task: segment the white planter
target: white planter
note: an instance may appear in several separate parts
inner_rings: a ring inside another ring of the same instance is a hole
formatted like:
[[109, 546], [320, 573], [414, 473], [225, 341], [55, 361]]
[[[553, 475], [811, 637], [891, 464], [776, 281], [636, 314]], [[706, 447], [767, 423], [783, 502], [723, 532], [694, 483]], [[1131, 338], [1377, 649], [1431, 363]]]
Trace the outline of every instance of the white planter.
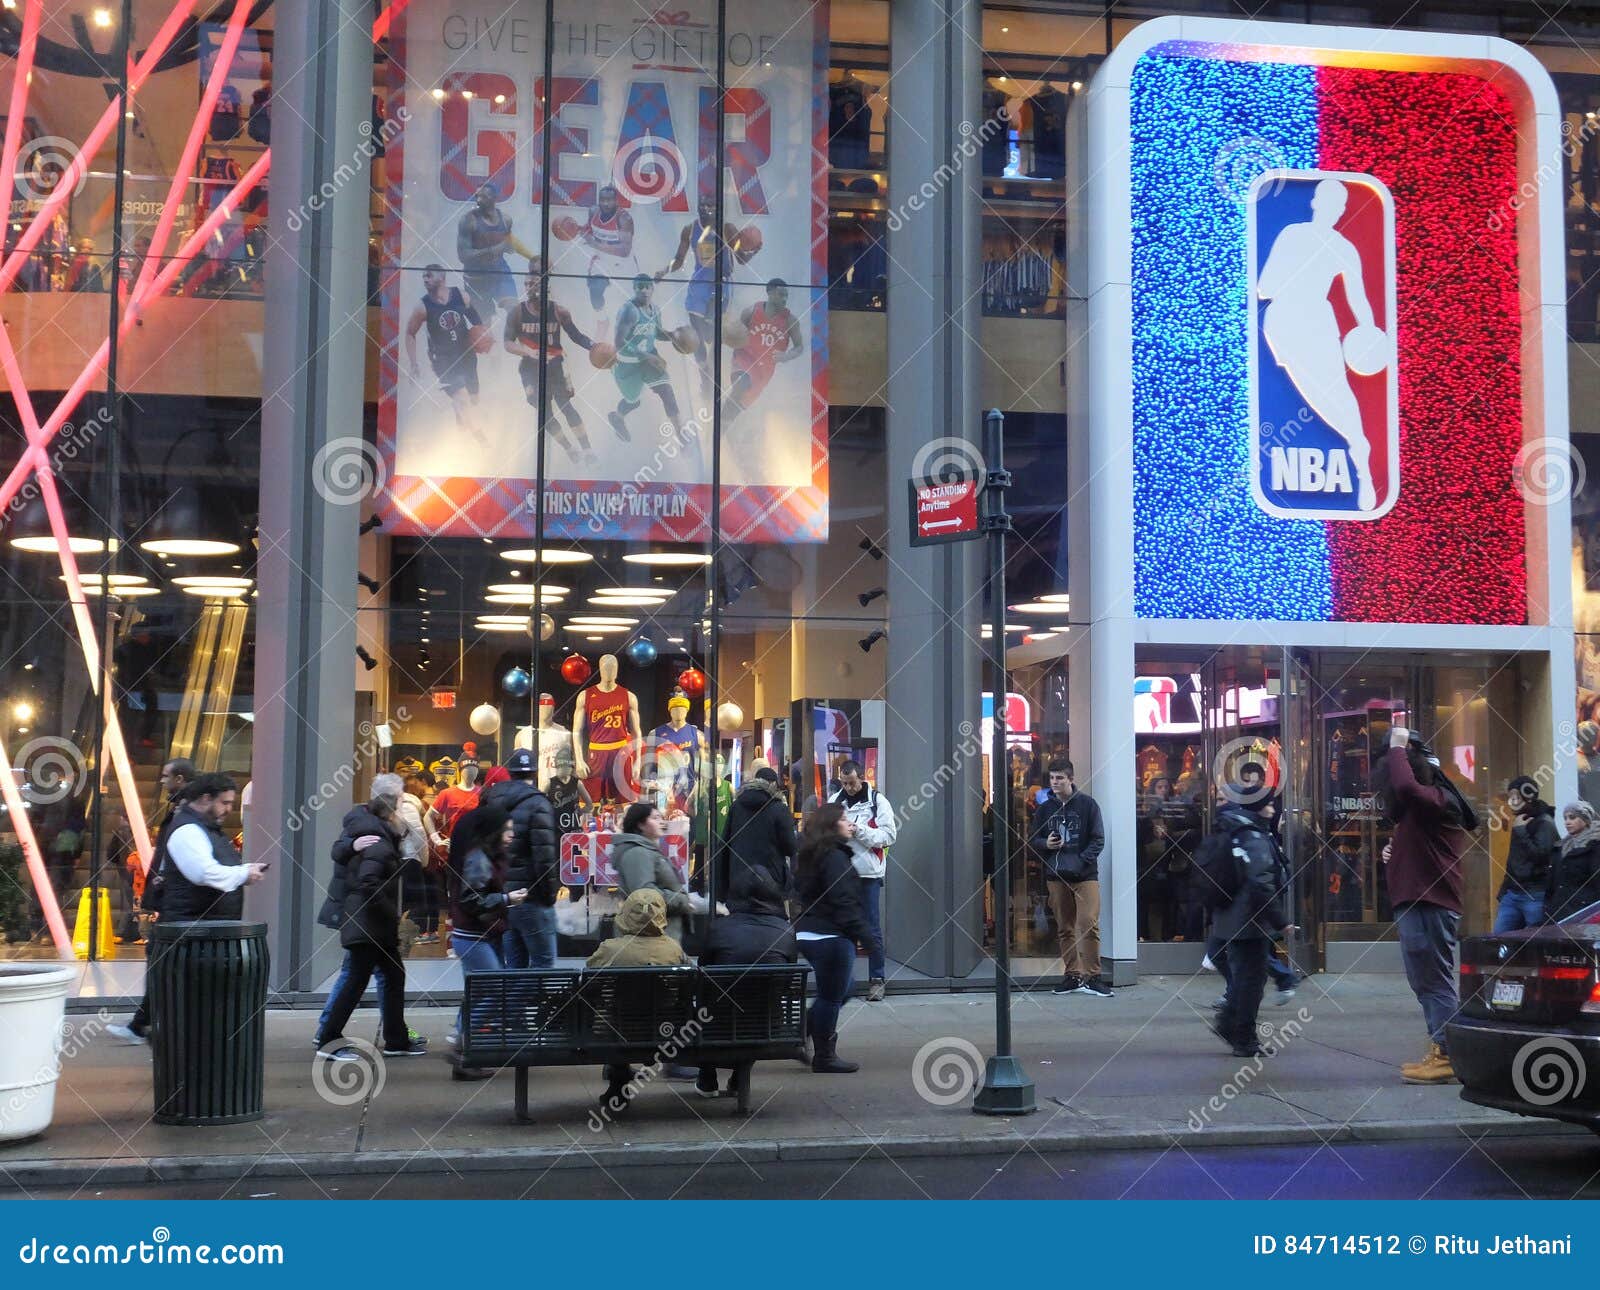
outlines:
[[45, 964], [0, 963], [0, 1062], [0, 1143], [43, 1134], [52, 1121], [62, 1039], [62, 1027], [66, 996], [77, 975], [77, 967]]

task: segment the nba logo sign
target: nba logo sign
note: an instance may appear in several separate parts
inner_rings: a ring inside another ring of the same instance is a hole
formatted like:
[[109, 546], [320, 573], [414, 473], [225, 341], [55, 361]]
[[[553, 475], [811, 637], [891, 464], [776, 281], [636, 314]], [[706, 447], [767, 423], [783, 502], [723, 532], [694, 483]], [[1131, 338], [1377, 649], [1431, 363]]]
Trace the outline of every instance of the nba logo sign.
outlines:
[[1251, 471], [1252, 493], [1263, 511], [1280, 518], [1314, 520], [1372, 520], [1384, 515], [1399, 499], [1399, 450], [1394, 209], [1389, 189], [1373, 175], [1334, 171], [1276, 169], [1258, 175], [1247, 194]]

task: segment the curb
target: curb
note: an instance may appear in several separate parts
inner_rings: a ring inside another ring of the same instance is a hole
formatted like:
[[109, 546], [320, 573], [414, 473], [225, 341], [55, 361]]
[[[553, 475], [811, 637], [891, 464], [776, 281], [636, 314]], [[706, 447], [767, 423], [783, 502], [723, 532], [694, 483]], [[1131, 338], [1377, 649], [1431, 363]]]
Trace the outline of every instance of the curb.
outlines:
[[426, 1152], [390, 1151], [155, 1157], [143, 1160], [122, 1158], [8, 1161], [0, 1154], [0, 1184], [23, 1187], [116, 1186], [302, 1176], [322, 1177], [383, 1174], [480, 1173], [587, 1168], [700, 1167], [722, 1158], [752, 1162], [855, 1160], [871, 1153], [893, 1158], [994, 1155], [1025, 1149], [1059, 1152], [1279, 1145], [1331, 1145], [1453, 1137], [1584, 1136], [1584, 1131], [1554, 1121], [1499, 1120], [1379, 1121], [1322, 1127], [1310, 1124], [1212, 1126], [1191, 1133], [1152, 1129], [956, 1135], [851, 1136], [828, 1139], [753, 1139], [732, 1144], [670, 1143], [600, 1146], [478, 1148]]

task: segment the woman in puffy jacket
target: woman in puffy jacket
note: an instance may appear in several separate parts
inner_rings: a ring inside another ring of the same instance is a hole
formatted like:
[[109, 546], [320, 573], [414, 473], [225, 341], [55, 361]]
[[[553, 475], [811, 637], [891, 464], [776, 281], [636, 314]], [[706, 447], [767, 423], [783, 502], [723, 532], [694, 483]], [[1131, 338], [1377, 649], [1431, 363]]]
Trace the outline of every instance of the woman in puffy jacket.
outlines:
[[1538, 925], [1543, 919], [1544, 902], [1552, 863], [1559, 850], [1561, 838], [1554, 819], [1554, 808], [1539, 799], [1537, 784], [1530, 776], [1519, 776], [1511, 780], [1507, 790], [1507, 805], [1512, 817], [1505, 874], [1497, 896], [1497, 906], [1493, 932], [1500, 934]]
[[863, 909], [849, 839], [853, 835], [843, 807], [836, 802], [821, 805], [805, 824], [796, 865], [795, 891], [803, 909], [795, 924], [798, 946], [816, 975], [816, 996], [807, 1017], [807, 1031], [814, 1044], [812, 1070], [816, 1073], [854, 1073], [860, 1066], [837, 1058], [837, 1020], [852, 983], [857, 941], [874, 948], [881, 944]]
[[1550, 922], [1559, 921], [1600, 900], [1600, 820], [1593, 805], [1581, 800], [1568, 804], [1563, 811], [1563, 820], [1567, 833], [1551, 866], [1549, 885], [1544, 904], [1545, 919]]

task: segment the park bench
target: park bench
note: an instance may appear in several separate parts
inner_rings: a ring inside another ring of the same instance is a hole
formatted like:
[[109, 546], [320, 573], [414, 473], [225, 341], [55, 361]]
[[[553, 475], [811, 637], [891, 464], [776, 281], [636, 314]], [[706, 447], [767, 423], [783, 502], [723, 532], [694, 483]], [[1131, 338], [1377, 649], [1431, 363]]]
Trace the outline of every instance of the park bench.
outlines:
[[518, 1121], [528, 1121], [528, 1070], [537, 1067], [626, 1063], [639, 1066], [662, 1060], [682, 1065], [733, 1068], [738, 1112], [750, 1111], [750, 1071], [756, 1061], [801, 1058], [804, 1046], [807, 966], [781, 964], [756, 966], [571, 969], [521, 969], [467, 974], [464, 1002], [468, 1023], [464, 1025], [459, 1060], [462, 1066], [488, 1069], [511, 1068], [516, 1071], [515, 1110]]

